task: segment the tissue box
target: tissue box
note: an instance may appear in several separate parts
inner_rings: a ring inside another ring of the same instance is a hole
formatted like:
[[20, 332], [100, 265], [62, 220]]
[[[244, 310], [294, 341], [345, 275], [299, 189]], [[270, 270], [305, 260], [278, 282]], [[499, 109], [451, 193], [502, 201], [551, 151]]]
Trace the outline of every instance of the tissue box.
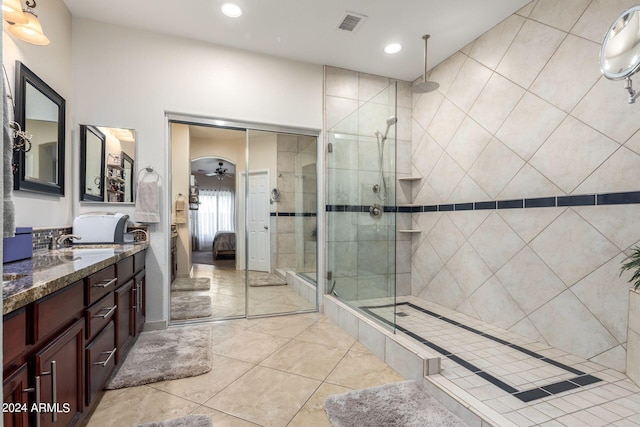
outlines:
[[21, 260], [32, 258], [32, 249], [33, 245], [32, 240], [32, 227], [18, 227], [14, 237], [7, 238], [3, 238], [3, 264]]

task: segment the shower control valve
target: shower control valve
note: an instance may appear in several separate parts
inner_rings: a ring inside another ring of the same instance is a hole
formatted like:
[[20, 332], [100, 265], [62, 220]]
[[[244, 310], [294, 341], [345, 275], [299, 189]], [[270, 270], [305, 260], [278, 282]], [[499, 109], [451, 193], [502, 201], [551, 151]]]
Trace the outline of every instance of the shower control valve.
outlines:
[[370, 207], [369, 212], [372, 217], [377, 217], [381, 216], [383, 211], [381, 206], [379, 204], [375, 204], [371, 206]]

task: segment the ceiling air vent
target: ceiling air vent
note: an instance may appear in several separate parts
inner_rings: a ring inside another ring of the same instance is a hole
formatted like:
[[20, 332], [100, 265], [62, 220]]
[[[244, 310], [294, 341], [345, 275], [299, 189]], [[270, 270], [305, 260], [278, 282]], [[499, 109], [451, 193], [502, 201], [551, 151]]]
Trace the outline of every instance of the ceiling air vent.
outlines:
[[338, 29], [339, 29], [351, 32], [357, 31], [361, 26], [364, 22], [366, 20], [367, 16], [361, 14], [357, 14], [352, 12], [345, 12], [345, 14], [340, 21], [338, 25]]

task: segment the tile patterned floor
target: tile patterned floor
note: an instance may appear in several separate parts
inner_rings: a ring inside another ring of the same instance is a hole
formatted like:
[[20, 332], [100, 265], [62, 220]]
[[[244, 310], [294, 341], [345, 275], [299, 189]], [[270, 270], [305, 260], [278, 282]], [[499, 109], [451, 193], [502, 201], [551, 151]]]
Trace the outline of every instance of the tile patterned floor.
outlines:
[[129, 426], [192, 414], [206, 414], [212, 416], [213, 426], [268, 426], [315, 427], [330, 426], [322, 407], [325, 398], [331, 394], [403, 380], [399, 374], [390, 368], [348, 334], [321, 314], [312, 313], [256, 319], [244, 319], [209, 323], [213, 336], [214, 365], [212, 371], [201, 376], [106, 392], [86, 425], [92, 427]]
[[[245, 298], [246, 294], [243, 271], [235, 269], [235, 260], [220, 260], [215, 265], [201, 264], [193, 264], [193, 277], [206, 277], [211, 279], [211, 289], [207, 292], [202, 291], [192, 292], [196, 295], [209, 296], [211, 300], [212, 315], [210, 319], [222, 319], [243, 316], [245, 315]], [[248, 308], [250, 316], [277, 314], [316, 310], [314, 306], [301, 297], [291, 286], [277, 286], [249, 287], [248, 298]], [[249, 272], [250, 276], [255, 273]], [[204, 320], [201, 318], [193, 320]]]
[[[640, 426], [640, 388], [623, 374], [562, 351], [445, 308], [414, 297], [400, 297], [397, 301], [399, 314], [396, 318], [401, 334], [417, 340], [442, 355], [442, 373], [431, 377], [434, 381], [453, 384], [519, 426]], [[393, 319], [393, 308], [386, 299], [359, 302], [358, 306], [383, 319]], [[518, 395], [523, 391], [530, 391], [529, 396]]]

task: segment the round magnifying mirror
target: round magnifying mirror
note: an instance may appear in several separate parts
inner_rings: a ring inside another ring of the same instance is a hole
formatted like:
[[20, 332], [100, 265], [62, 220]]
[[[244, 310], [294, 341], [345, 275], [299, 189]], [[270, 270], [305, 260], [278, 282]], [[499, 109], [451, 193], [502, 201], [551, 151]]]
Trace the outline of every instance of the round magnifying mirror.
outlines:
[[626, 78], [637, 72], [640, 67], [640, 6], [634, 6], [624, 12], [616, 19], [607, 32], [601, 47], [600, 56], [600, 64], [601, 70], [604, 76], [613, 80], [617, 80]]

